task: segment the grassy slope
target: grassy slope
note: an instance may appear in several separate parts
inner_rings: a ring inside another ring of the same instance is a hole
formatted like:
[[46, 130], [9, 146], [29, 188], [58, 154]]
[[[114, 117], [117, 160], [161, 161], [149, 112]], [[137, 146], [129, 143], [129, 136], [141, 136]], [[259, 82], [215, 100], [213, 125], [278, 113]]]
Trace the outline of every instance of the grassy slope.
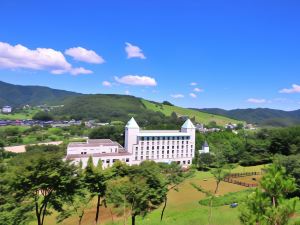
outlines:
[[143, 104], [147, 107], [146, 108], [154, 111], [158, 111], [168, 116], [170, 116], [172, 112], [176, 112], [177, 114], [184, 115], [191, 117], [195, 117], [196, 121], [200, 123], [208, 124], [210, 121], [214, 121], [219, 125], [224, 125], [230, 122], [233, 123], [238, 123], [242, 121], [240, 121], [232, 119], [222, 116], [201, 112], [194, 110], [183, 108], [176, 106], [162, 105], [158, 105], [154, 103], [150, 102], [146, 100], [142, 100]]
[[[207, 198], [204, 194], [195, 190], [190, 184], [192, 182], [202, 186], [203, 188], [213, 190], [215, 186], [215, 183], [210, 172], [197, 172], [194, 177], [186, 181], [179, 186], [179, 192], [173, 191], [169, 192], [169, 198], [168, 205], [165, 212], [165, 216], [163, 222], [159, 221], [161, 208], [154, 211], [145, 218], [138, 217], [136, 224], [143, 225], [182, 225], [207, 224], [209, 208], [198, 203], [200, 199]], [[213, 207], [213, 215], [212, 224], [217, 225], [239, 225], [239, 207], [232, 209], [229, 206]], [[219, 196], [229, 192], [237, 192], [247, 189], [241, 186], [222, 182], [220, 186]], [[105, 218], [106, 223], [101, 222], [101, 224], [110, 225], [123, 225], [122, 218], [120, 218], [113, 223], [110, 222], [110, 218], [108, 209], [106, 212], [102, 208], [100, 218]], [[83, 219], [82, 225], [92, 225], [95, 213], [95, 209], [93, 207], [92, 209], [88, 209]], [[252, 172], [257, 171], [258, 173], [263, 166], [244, 167], [239, 166], [231, 172]], [[54, 215], [50, 216], [47, 216], [45, 225], [52, 225], [56, 224]], [[71, 225], [76, 224], [76, 219], [74, 216], [62, 223], [64, 225]], [[130, 218], [128, 218], [128, 224], [130, 224]], [[300, 207], [298, 207], [298, 212], [300, 212]], [[33, 221], [32, 225], [35, 224]]]
[[28, 110], [24, 112], [8, 114], [4, 114], [0, 113], [0, 120], [19, 120], [28, 119], [32, 119], [33, 115], [39, 111], [40, 110], [34, 109], [30, 110]]

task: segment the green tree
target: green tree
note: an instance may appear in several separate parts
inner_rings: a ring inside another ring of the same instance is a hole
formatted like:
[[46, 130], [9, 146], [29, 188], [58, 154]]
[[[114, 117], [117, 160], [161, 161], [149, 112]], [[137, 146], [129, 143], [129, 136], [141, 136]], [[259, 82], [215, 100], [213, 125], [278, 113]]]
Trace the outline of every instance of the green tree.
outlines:
[[77, 169], [74, 165], [70, 165], [69, 162], [64, 162], [61, 158], [56, 155], [47, 153], [38, 153], [26, 157], [23, 163], [17, 167], [13, 181], [12, 186], [16, 200], [21, 204], [32, 206], [35, 210], [35, 214], [38, 225], [43, 225], [45, 216], [46, 215], [52, 213], [47, 209], [51, 208], [57, 211], [61, 211], [64, 202], [68, 202], [71, 197], [75, 193], [78, 186]]
[[100, 209], [101, 204], [102, 206], [102, 199], [103, 201], [106, 193], [106, 183], [109, 178], [106, 173], [102, 168], [102, 162], [100, 159], [97, 166], [96, 167], [94, 166], [92, 157], [89, 157], [88, 161], [87, 166], [85, 169], [85, 175], [84, 182], [86, 183], [87, 187], [87, 188], [90, 192], [92, 196], [96, 196], [97, 198], [96, 211], [95, 219], [95, 223], [98, 224]]
[[290, 217], [294, 214], [297, 198], [288, 199], [287, 196], [290, 193], [294, 192], [296, 189], [295, 179], [287, 175], [284, 168], [274, 164], [267, 169], [267, 173], [263, 177], [260, 182], [260, 187], [255, 190], [248, 198], [244, 206], [241, 211], [240, 220], [242, 224], [249, 225], [253, 224], [270, 225], [283, 225], [288, 224]]

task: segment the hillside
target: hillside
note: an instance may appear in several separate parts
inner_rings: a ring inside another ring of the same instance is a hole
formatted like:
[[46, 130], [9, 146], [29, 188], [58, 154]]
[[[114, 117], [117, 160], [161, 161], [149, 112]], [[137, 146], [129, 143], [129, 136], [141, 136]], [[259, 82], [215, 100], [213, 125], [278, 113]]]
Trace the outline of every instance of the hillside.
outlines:
[[15, 107], [19, 107], [27, 104], [32, 105], [51, 104], [59, 104], [66, 99], [73, 96], [78, 96], [81, 94], [62, 90], [52, 89], [47, 87], [37, 86], [29, 86], [15, 85], [7, 83], [0, 81], [0, 106], [9, 105]]
[[250, 123], [254, 123], [265, 126], [287, 126], [291, 125], [300, 124], [300, 110], [291, 111], [287, 111], [271, 109], [267, 108], [247, 109], [241, 109], [227, 110], [216, 108], [206, 108], [202, 109], [195, 109], [201, 112], [211, 113], [224, 116], [235, 119], [242, 120], [246, 121]]
[[121, 121], [126, 122], [130, 117], [134, 116], [141, 124], [158, 123], [164, 120], [166, 116], [170, 116], [174, 112], [180, 115], [185, 116], [194, 117], [197, 122], [206, 124], [214, 120], [219, 126], [229, 122], [239, 122], [222, 116], [218, 116], [207, 113], [175, 106], [164, 105], [160, 103], [152, 102], [132, 96], [125, 95], [103, 94], [81, 94], [67, 91], [52, 89], [47, 87], [35, 86], [25, 86], [9, 84], [0, 81], [0, 106], [5, 105], [10, 105], [14, 107], [22, 106], [28, 104], [33, 106], [43, 104], [61, 104], [65, 106], [54, 111], [53, 114], [61, 118], [90, 119], [97, 119], [104, 122], [111, 121]]
[[214, 121], [219, 125], [224, 125], [228, 123], [237, 123], [241, 122], [241, 120], [231, 119], [227, 117], [204, 112], [196, 111], [198, 110], [184, 108], [176, 106], [164, 105], [163, 105], [159, 103], [151, 102], [146, 100], [142, 100], [143, 103], [147, 109], [158, 112], [162, 112], [164, 115], [169, 116], [174, 112], [182, 116], [188, 116], [191, 118], [195, 117], [195, 120], [200, 123], [208, 124], [209, 122]]

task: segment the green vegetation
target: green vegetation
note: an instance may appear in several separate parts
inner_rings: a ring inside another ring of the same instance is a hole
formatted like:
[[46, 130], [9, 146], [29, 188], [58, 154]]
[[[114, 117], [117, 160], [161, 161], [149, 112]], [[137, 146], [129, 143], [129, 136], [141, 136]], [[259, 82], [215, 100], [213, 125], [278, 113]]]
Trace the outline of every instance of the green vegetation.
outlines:
[[0, 113], [0, 120], [19, 120], [32, 119], [35, 114], [40, 110], [37, 109], [26, 109], [22, 110], [13, 111], [13, 113], [8, 114], [4, 114]]
[[260, 187], [255, 190], [247, 199], [241, 211], [241, 215], [240, 217], [241, 223], [246, 225], [251, 224], [281, 225], [289, 224], [287, 223], [296, 211], [296, 204], [299, 198], [288, 198], [288, 194], [293, 193], [296, 189], [295, 178], [289, 177], [286, 173], [284, 168], [274, 164], [268, 168], [266, 173], [263, 177], [260, 182]]
[[187, 116], [191, 118], [194, 118], [195, 121], [199, 123], [209, 124], [210, 122], [214, 121], [219, 125], [224, 125], [228, 123], [237, 123], [242, 122], [237, 120], [227, 118], [227, 117], [216, 115], [198, 111], [196, 110], [183, 108], [167, 104], [164, 104], [152, 102], [146, 100], [142, 100], [143, 103], [147, 109], [157, 112], [160, 112], [167, 116], [169, 116], [174, 112], [181, 116]]
[[265, 108], [249, 109], [242, 109], [226, 110], [215, 108], [209, 108], [205, 109], [195, 109], [202, 112], [210, 113], [240, 120], [246, 121], [249, 123], [258, 124], [261, 126], [273, 126], [277, 127], [292, 126], [296, 124], [300, 124], [300, 110], [291, 111], [287, 111], [272, 109]]

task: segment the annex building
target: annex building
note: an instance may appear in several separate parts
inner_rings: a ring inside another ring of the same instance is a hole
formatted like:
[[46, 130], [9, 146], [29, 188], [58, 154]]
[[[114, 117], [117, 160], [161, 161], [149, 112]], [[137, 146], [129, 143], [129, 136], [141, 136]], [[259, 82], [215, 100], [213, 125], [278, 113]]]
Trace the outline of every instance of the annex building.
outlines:
[[131, 118], [125, 127], [125, 147], [121, 146], [120, 144], [109, 139], [90, 139], [85, 142], [73, 142], [68, 145], [66, 159], [72, 160], [76, 163], [82, 162], [83, 167], [86, 167], [88, 159], [91, 155], [94, 165], [97, 165], [99, 160], [101, 160], [104, 168], [112, 165], [115, 161], [119, 160], [125, 162], [130, 165], [138, 164], [145, 160], [151, 160], [157, 162], [162, 162], [167, 163], [176, 162], [184, 167], [190, 166], [195, 153], [195, 127], [192, 122], [188, 119], [185, 121], [180, 130], [144, 130], [140, 128], [134, 118]]

